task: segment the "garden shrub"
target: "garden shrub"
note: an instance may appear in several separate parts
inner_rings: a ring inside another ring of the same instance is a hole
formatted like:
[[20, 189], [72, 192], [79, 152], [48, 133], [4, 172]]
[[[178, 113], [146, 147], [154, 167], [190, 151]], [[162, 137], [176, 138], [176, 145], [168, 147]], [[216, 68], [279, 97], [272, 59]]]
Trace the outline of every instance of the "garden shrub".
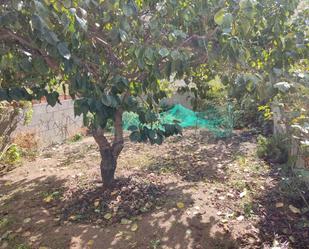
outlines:
[[265, 137], [261, 135], [258, 136], [257, 143], [258, 143], [257, 148], [257, 156], [270, 162], [282, 164], [287, 162], [289, 157], [289, 147], [288, 145], [290, 140], [289, 140], [287, 136], [277, 134], [279, 135], [273, 135], [269, 137]]

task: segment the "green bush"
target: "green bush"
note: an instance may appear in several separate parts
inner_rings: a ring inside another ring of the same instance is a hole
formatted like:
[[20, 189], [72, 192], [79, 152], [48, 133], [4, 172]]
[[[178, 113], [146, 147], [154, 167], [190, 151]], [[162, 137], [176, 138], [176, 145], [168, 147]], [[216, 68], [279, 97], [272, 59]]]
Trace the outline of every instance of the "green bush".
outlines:
[[286, 163], [288, 160], [288, 155], [289, 149], [288, 145], [289, 143], [289, 139], [284, 135], [273, 135], [269, 137], [265, 137], [261, 135], [259, 135], [257, 139], [257, 153], [258, 157], [275, 163], [281, 163], [279, 164]]
[[3, 162], [4, 162], [9, 165], [14, 165], [20, 162], [21, 162], [22, 155], [22, 151], [21, 150], [16, 144], [12, 144], [4, 154], [3, 159], [2, 157]]

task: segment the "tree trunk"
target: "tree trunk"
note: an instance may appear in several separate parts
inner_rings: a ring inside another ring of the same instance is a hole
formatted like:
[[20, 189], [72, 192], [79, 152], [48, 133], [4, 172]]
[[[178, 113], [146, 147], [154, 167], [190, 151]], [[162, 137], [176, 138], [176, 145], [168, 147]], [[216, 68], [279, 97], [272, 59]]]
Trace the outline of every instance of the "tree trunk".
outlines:
[[117, 110], [114, 117], [114, 125], [115, 131], [113, 143], [111, 144], [104, 135], [104, 131], [100, 128], [94, 129], [93, 132], [93, 136], [99, 147], [101, 158], [101, 162], [100, 167], [103, 184], [107, 188], [111, 187], [114, 181], [115, 176], [115, 172], [117, 165], [117, 160], [122, 150], [124, 145], [122, 125], [122, 110]]
[[105, 187], [111, 187], [112, 183], [113, 184], [115, 176], [115, 172], [117, 164], [117, 158], [115, 158], [111, 149], [100, 149], [101, 159], [102, 157], [100, 167], [102, 180]]

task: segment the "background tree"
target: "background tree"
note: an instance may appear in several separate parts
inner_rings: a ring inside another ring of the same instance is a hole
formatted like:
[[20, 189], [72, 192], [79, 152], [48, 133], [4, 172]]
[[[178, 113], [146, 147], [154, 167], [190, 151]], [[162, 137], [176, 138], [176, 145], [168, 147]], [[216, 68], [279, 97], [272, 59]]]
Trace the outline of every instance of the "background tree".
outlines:
[[[53, 106], [58, 102], [59, 92], [68, 90], [75, 102], [75, 115], [83, 115], [85, 125], [89, 126], [99, 147], [102, 158], [101, 171], [104, 184], [108, 186], [113, 182], [118, 157], [124, 145], [122, 123], [122, 115], [124, 111], [131, 111], [138, 114], [141, 125], [137, 127], [130, 127], [132, 141], [162, 144], [164, 138], [182, 132], [177, 123], [169, 124], [162, 124], [157, 114], [160, 100], [166, 96], [166, 90], [160, 80], [174, 78], [184, 78], [188, 85], [192, 80], [192, 75], [199, 77], [204, 75], [195, 72], [203, 66], [208, 69], [204, 72], [211, 78], [215, 71], [222, 78], [232, 79], [240, 72], [265, 71], [264, 64], [275, 66], [286, 66], [286, 48], [295, 43], [293, 37], [287, 38], [282, 28], [293, 13], [298, 1], [258, 1], [250, 0], [232, 1], [202, 0], [192, 1], [112, 0], [90, 0], [86, 1], [74, 0], [14, 1], [1, 1], [0, 31], [1, 57], [0, 99], [11, 101], [38, 99], [45, 96], [49, 104]], [[113, 121], [114, 129], [114, 140], [109, 142], [103, 132], [109, 119]], [[282, 57], [279, 61], [276, 56], [283, 53]]]

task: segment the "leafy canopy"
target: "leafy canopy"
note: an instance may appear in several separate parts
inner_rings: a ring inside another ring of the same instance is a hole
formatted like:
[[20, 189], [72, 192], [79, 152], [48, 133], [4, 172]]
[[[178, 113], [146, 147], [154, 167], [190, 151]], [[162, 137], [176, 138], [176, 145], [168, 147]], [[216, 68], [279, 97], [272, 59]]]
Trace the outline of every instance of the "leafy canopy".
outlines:
[[184, 78], [188, 86], [192, 79], [202, 83], [197, 86], [203, 88], [204, 79], [210, 81], [219, 75], [224, 82], [228, 82], [241, 72], [270, 76], [291, 65], [308, 51], [305, 24], [300, 20], [293, 21], [292, 17], [299, 1], [295, 0], [283, 0], [279, 1], [257, 0], [223, 1], [213, 0], [167, 0], [163, 1], [145, 0], [33, 0], [29, 1], [9, 0], [1, 1], [0, 32], [1, 47], [0, 78], [0, 99], [9, 101], [39, 99], [44, 96], [52, 107], [58, 102], [59, 93], [68, 91], [75, 100], [75, 115], [83, 115], [85, 125], [104, 128], [109, 120], [113, 120], [116, 112], [131, 111], [137, 113], [142, 124], [141, 127], [132, 127], [131, 139], [135, 141], [148, 141], [160, 144], [165, 136], [180, 133], [180, 127], [176, 124], [161, 124], [157, 114], [159, 101], [166, 96], [166, 87], [162, 80]]

